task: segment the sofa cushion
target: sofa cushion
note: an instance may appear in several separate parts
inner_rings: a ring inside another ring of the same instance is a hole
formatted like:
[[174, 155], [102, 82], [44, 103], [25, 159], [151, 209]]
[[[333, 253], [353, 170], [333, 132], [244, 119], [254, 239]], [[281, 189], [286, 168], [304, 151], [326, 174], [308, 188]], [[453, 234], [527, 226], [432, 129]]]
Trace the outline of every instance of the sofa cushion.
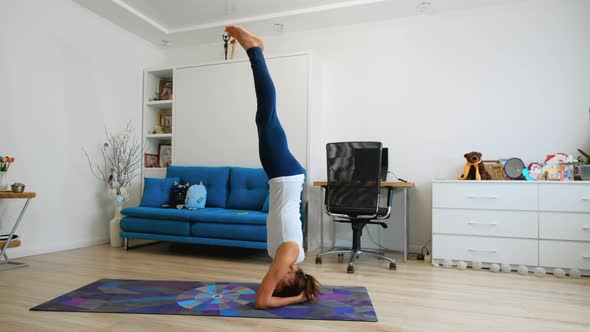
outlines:
[[268, 178], [265, 172], [262, 168], [250, 168], [232, 167], [230, 171], [230, 191], [227, 204], [227, 208], [234, 209], [261, 210], [268, 191], [269, 191]]
[[180, 178], [176, 177], [169, 177], [164, 179], [158, 178], [144, 178], [144, 190], [140, 206], [146, 207], [150, 207], [159, 208], [164, 204], [168, 204], [170, 192], [173, 186], [175, 181], [178, 182]]
[[141, 207], [130, 207], [122, 210], [121, 213], [126, 216], [149, 219], [162, 219], [171, 220], [186, 221], [190, 221], [190, 217], [197, 212], [185, 209], [165, 209], [161, 208]]
[[179, 177], [183, 183], [188, 182], [192, 184], [197, 184], [202, 181], [207, 190], [207, 198], [206, 207], [217, 207], [226, 208], [226, 200], [228, 195], [229, 175], [230, 167], [212, 167], [190, 166], [169, 166], [167, 170], [166, 178]]
[[260, 211], [251, 211], [227, 209], [211, 209], [207, 208], [204, 209], [193, 211], [198, 213], [191, 215], [190, 220], [194, 222], [220, 223], [227, 224], [243, 224], [266, 225], [267, 214]]
[[184, 236], [190, 236], [190, 222], [186, 221], [178, 221], [149, 219], [132, 217], [125, 217], [121, 219], [120, 226], [122, 231], [129, 232], [169, 235]]
[[196, 237], [239, 240], [252, 241], [266, 241], [267, 235], [266, 227], [262, 225], [225, 224], [213, 223], [196, 222], [191, 225], [191, 236]]

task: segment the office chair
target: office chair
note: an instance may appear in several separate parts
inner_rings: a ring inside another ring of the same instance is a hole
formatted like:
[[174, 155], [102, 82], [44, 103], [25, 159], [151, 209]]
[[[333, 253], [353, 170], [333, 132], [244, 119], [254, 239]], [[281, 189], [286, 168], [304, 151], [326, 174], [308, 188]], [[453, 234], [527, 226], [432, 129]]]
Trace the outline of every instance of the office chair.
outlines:
[[361, 249], [361, 237], [363, 228], [367, 225], [377, 224], [386, 229], [388, 224], [374, 220], [386, 219], [390, 216], [392, 203], [392, 188], [388, 188], [387, 208], [380, 207], [380, 196], [382, 144], [378, 142], [340, 142], [327, 144], [327, 157], [328, 183], [325, 193], [325, 212], [329, 215], [335, 217], [334, 222], [351, 223], [353, 234], [352, 248], [348, 249], [337, 248], [318, 254], [316, 258], [316, 264], [322, 264], [322, 256], [337, 255], [342, 258], [344, 254], [350, 254], [350, 259], [347, 268], [347, 273], [354, 273], [354, 262], [362, 254], [369, 254], [390, 261], [390, 270], [396, 270], [396, 261], [376, 251]]

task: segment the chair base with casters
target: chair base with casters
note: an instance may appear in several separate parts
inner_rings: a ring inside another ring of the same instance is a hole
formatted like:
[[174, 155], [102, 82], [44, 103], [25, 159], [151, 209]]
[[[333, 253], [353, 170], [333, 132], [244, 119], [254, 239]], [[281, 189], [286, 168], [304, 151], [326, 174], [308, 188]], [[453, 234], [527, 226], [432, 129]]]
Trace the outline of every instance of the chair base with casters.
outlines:
[[326, 256], [337, 255], [339, 260], [346, 254], [350, 254], [350, 257], [347, 268], [347, 273], [354, 273], [354, 263], [362, 254], [366, 254], [389, 261], [389, 270], [397, 270], [396, 261], [393, 259], [373, 250], [361, 249], [361, 242], [362, 230], [366, 225], [375, 224], [382, 226], [383, 228], [387, 228], [387, 224], [383, 222], [376, 222], [364, 219], [349, 219], [347, 220], [335, 220], [336, 222], [347, 223], [351, 223], [353, 234], [353, 246], [349, 249], [343, 249], [339, 248], [318, 254], [316, 258], [316, 264], [322, 264], [322, 257]]

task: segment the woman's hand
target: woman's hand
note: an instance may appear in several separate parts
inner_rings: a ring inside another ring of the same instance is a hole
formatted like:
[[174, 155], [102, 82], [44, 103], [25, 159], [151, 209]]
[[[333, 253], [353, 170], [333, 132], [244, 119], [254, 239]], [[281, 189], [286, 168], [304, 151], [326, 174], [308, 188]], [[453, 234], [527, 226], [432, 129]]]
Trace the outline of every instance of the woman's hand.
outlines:
[[304, 291], [302, 291], [297, 297], [299, 302], [297, 303], [303, 303], [308, 301], [309, 300], [306, 296]]

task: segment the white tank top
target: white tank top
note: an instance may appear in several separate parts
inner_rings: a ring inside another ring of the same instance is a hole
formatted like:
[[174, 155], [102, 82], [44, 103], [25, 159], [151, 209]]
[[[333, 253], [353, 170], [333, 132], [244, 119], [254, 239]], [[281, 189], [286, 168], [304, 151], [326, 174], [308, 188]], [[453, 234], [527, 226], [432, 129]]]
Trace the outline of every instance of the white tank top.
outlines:
[[304, 178], [303, 174], [298, 175], [272, 178], [269, 181], [270, 192], [269, 209], [267, 220], [267, 247], [268, 253], [273, 259], [280, 245], [286, 242], [296, 242], [299, 248], [299, 254], [296, 263], [301, 263], [305, 257], [302, 244], [303, 238], [300, 210], [301, 194], [303, 188]]

